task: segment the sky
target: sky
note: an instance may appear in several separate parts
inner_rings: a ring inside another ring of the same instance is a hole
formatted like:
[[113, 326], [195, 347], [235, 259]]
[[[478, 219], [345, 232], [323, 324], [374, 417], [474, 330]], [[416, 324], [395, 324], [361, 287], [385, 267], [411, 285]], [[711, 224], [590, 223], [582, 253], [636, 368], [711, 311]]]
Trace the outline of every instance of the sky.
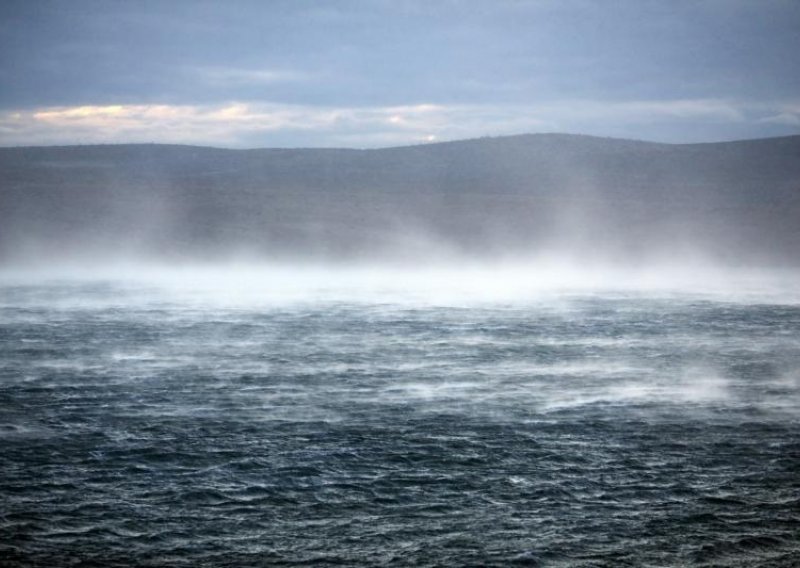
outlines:
[[380, 147], [524, 133], [563, 132], [680, 143], [714, 141], [800, 134], [800, 3], [796, 0], [344, 0], [172, 1], [154, 0], [1, 0], [0, 5], [0, 146], [145, 142], [193, 144], [226, 147]]

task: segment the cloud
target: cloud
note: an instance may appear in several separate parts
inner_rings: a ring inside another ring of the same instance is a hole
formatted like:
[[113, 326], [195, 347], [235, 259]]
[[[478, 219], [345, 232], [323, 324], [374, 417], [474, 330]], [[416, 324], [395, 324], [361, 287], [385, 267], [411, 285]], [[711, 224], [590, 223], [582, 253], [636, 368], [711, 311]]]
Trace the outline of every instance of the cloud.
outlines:
[[798, 104], [790, 102], [754, 106], [718, 99], [690, 99], [610, 102], [591, 100], [554, 101], [527, 105], [456, 105], [428, 104], [344, 107], [234, 102], [218, 105], [92, 105], [49, 107], [0, 113], [0, 141], [6, 145], [144, 142], [182, 143], [236, 147], [257, 146], [340, 146], [371, 147], [528, 132], [557, 131], [617, 135], [650, 127], [656, 132], [659, 125], [681, 124], [706, 125], [710, 133], [718, 125], [772, 123], [797, 126]]
[[792, 66], [800, 41], [796, 32], [800, 3], [788, 1], [764, 2], [737, 0], [673, 3], [627, 0], [608, 6], [585, 0], [487, 1], [426, 2], [422, 0], [330, 3], [237, 1], [234, 8], [217, 2], [180, 0], [169, 2], [106, 2], [75, 0], [68, 2], [0, 2], [0, 109], [88, 104], [142, 104], [219, 105], [231, 101], [340, 106], [411, 104], [428, 101], [451, 105], [533, 105], [542, 100], [623, 100], [732, 98], [753, 101], [796, 96], [800, 78]]
[[775, 112], [764, 117], [759, 121], [763, 123], [783, 125], [795, 127], [800, 127], [800, 100], [779, 105], [776, 109], [774, 109]]
[[215, 87], [239, 87], [273, 85], [279, 83], [288, 83], [301, 82], [311, 78], [308, 74], [295, 71], [290, 71], [275, 69], [261, 69], [237, 68], [218, 66], [201, 66], [188, 69], [186, 73], [200, 83]]
[[139, 142], [160, 142], [206, 144], [237, 146], [257, 134], [302, 131], [329, 138], [339, 133], [347, 135], [363, 135], [365, 141], [376, 134], [390, 134], [385, 140], [400, 143], [412, 143], [430, 139], [432, 128], [445, 128], [446, 116], [441, 108], [431, 105], [366, 108], [341, 108], [270, 104], [251, 104], [234, 102], [223, 105], [90, 105], [67, 107], [50, 107], [25, 111], [13, 111], [0, 114], [0, 136], [4, 145]]

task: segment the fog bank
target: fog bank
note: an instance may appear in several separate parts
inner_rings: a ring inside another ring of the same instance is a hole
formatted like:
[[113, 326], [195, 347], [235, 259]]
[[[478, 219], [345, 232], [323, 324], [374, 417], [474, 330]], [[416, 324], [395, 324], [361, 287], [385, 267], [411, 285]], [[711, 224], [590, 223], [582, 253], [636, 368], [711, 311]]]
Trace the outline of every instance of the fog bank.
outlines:
[[[70, 303], [70, 285], [111, 283], [128, 287], [137, 301], [161, 301], [165, 299], [190, 304], [254, 307], [301, 302], [399, 304], [454, 306], [482, 303], [510, 304], [556, 300], [571, 295], [599, 294], [644, 295], [651, 297], [679, 295], [735, 302], [800, 303], [800, 270], [729, 269], [707, 264], [655, 264], [636, 268], [607, 264], [582, 264], [553, 259], [541, 259], [535, 262], [519, 263], [477, 263], [413, 265], [406, 263], [365, 264], [260, 263], [190, 264], [179, 265], [116, 263], [100, 267], [92, 264], [6, 269], [0, 271], [0, 286], [4, 289], [35, 284], [64, 286], [63, 302]], [[132, 297], [103, 296], [100, 288], [98, 298], [111, 304], [129, 302]]]

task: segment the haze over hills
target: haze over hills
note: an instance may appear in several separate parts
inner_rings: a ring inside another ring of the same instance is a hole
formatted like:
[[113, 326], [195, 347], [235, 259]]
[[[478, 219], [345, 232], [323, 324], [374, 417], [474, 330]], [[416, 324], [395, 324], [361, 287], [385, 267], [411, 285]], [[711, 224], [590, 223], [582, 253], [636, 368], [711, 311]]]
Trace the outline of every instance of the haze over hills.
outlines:
[[697, 255], [736, 265], [800, 265], [800, 136], [719, 143], [677, 145], [563, 134], [543, 134], [489, 138], [372, 150], [332, 149], [266, 149], [240, 150], [152, 144], [0, 148], [0, 257], [5, 263], [128, 256], [139, 259], [225, 259], [237, 255], [260, 258], [315, 260], [365, 259], [512, 258], [550, 254], [634, 262]]

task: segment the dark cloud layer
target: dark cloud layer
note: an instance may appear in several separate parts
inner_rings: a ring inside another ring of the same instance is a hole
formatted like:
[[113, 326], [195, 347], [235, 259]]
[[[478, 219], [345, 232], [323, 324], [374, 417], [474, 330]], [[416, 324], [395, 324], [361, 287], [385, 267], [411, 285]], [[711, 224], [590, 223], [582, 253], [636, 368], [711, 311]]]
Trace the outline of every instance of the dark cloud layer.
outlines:
[[[596, 117], [582, 122], [541, 114], [541, 125], [563, 126], [593, 133], [679, 140], [797, 133], [800, 78], [795, 57], [800, 51], [800, 3], [790, 0], [744, 0], [591, 2], [587, 1], [356, 1], [346, 2], [274, 1], [42, 1], [5, 1], [0, 6], [0, 112], [33, 112], [39, 108], [116, 105], [187, 105], [211, 107], [236, 103], [304, 106], [313, 109], [389, 107], [428, 104], [446, 107], [484, 108], [495, 114], [525, 109], [525, 114], [573, 100], [593, 105], [680, 101], [725, 102], [737, 110], [725, 120], [694, 115], [688, 119], [706, 126], [683, 133], [688, 117], [663, 113], [628, 125], [619, 117], [616, 126]], [[0, 134], [11, 141], [22, 126], [4, 126]], [[485, 126], [486, 134], [499, 134], [496, 122]], [[313, 131], [301, 138], [313, 142]]]

